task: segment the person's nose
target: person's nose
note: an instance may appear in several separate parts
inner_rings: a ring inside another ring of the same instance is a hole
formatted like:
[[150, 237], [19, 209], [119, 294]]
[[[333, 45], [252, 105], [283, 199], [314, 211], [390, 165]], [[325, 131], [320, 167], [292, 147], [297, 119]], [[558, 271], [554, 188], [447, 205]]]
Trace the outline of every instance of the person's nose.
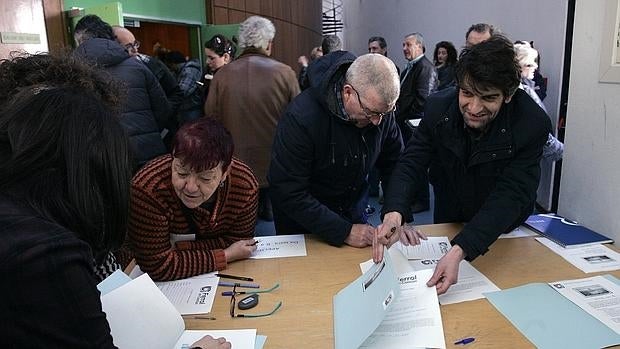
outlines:
[[473, 97], [470, 101], [469, 106], [469, 113], [474, 114], [478, 114], [483, 111], [483, 105], [481, 99], [477, 97]]
[[191, 193], [198, 191], [198, 187], [196, 178], [192, 175], [191, 175], [187, 177], [185, 184], [185, 188], [186, 192]]

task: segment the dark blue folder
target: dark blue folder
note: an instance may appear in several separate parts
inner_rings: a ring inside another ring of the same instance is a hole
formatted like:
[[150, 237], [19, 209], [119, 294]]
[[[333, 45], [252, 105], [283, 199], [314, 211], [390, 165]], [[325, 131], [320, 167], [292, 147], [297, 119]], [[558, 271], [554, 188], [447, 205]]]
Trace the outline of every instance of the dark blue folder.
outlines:
[[612, 239], [593, 231], [575, 222], [564, 218], [560, 216], [551, 214], [537, 214], [529, 217], [524, 224], [533, 229], [550, 240], [566, 248], [572, 248], [605, 243], [613, 243]]

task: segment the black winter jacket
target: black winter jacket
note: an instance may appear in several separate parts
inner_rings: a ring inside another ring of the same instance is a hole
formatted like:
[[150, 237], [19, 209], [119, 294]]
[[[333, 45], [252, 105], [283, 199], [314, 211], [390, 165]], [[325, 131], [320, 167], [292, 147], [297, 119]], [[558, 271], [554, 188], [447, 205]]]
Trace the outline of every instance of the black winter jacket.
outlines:
[[345, 51], [336, 51], [325, 56], [310, 66], [309, 73], [312, 86], [304, 91], [291, 102], [278, 124], [274, 141], [268, 178], [277, 234], [315, 233], [332, 245], [342, 245], [349, 234], [353, 223], [364, 223], [363, 211], [366, 203], [367, 177], [370, 169], [375, 165], [383, 178], [388, 179], [403, 147], [399, 130], [392, 115], [385, 117], [379, 126], [369, 126], [361, 129], [350, 123], [337, 103], [336, 86], [356, 56]]
[[399, 98], [397, 102], [396, 118], [399, 125], [404, 126], [405, 120], [422, 118], [426, 100], [428, 96], [436, 91], [438, 82], [437, 71], [432, 62], [424, 56], [413, 65], [408, 73], [405, 68], [401, 73], [401, 80], [406, 73], [405, 81], [401, 81], [401, 89]]
[[433, 95], [427, 100], [425, 115], [415, 132], [395, 170], [386, 192], [383, 213], [397, 211], [405, 217], [410, 217], [410, 204], [414, 198], [414, 183], [421, 180], [428, 168], [430, 181], [434, 188], [435, 200], [434, 223], [459, 222], [468, 222], [452, 242], [464, 250], [469, 261], [488, 251], [489, 246], [503, 233], [509, 232], [523, 222], [533, 211], [540, 174], [540, 161], [544, 144], [551, 129], [549, 118], [526, 93], [518, 89], [509, 103], [503, 105], [489, 129], [476, 144], [472, 144], [459, 109], [457, 88], [448, 88]]
[[123, 47], [115, 41], [105, 39], [95, 38], [83, 43], [75, 50], [75, 54], [102, 67], [115, 78], [124, 83], [127, 89], [126, 99], [121, 109], [122, 113], [121, 122], [128, 134], [133, 154], [138, 166], [142, 166], [148, 161], [167, 152], [161, 137], [160, 132], [170, 123], [171, 109], [165, 94], [156, 78], [148, 68], [134, 57], [130, 57]]

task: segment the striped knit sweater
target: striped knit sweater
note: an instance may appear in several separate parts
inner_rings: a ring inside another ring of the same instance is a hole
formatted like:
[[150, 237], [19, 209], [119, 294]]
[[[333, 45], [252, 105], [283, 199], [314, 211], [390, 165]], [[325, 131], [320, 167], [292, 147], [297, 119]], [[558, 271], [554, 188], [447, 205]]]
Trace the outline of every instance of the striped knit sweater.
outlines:
[[223, 269], [227, 266], [224, 249], [236, 241], [253, 238], [257, 211], [258, 185], [257, 180], [248, 167], [237, 159], [233, 159], [230, 172], [223, 187], [218, 189], [213, 195], [217, 196], [212, 212], [202, 207], [189, 210], [198, 229], [195, 241], [178, 241], [173, 247], [170, 242], [171, 234], [191, 234], [191, 228], [182, 209], [182, 203], [174, 191], [171, 180], [172, 155], [165, 155], [155, 159], [142, 168], [132, 180], [131, 193], [131, 205], [128, 229], [129, 244], [141, 269], [149, 274], [152, 279], [161, 281], [180, 279]]

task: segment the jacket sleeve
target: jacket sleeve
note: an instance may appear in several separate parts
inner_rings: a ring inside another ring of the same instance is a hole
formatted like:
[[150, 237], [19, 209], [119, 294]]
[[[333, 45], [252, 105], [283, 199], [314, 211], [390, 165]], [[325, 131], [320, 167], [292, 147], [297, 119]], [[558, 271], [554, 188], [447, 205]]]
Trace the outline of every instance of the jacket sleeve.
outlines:
[[311, 232], [318, 235], [330, 244], [337, 246], [343, 245], [353, 225], [341, 217], [320, 202], [310, 194], [310, 181], [313, 159], [313, 142], [307, 130], [288, 110], [279, 121], [272, 149], [272, 156], [268, 178], [270, 186], [270, 193], [273, 204], [283, 208], [287, 216]]
[[396, 125], [394, 116], [384, 119], [384, 129], [382, 143], [380, 146], [381, 151], [375, 166], [379, 171], [381, 180], [385, 188], [389, 185], [389, 180], [397, 163], [400, 156], [404, 149], [403, 142], [399, 127]]
[[[215, 74], [209, 85], [209, 91], [204, 107], [204, 114], [205, 116], [218, 118], [217, 99], [220, 92], [219, 79], [217, 78], [218, 74]], [[220, 74], [221, 76], [221, 71]]]
[[143, 71], [145, 75], [147, 91], [152, 112], [158, 125], [160, 130], [162, 130], [172, 124], [172, 110], [164, 91], [156, 78], [148, 68], [144, 67]]
[[184, 97], [188, 97], [194, 93], [198, 87], [198, 85], [196, 82], [200, 81], [201, 75], [201, 70], [197, 66], [191, 65], [186, 63], [180, 71], [178, 79], [178, 84], [180, 89], [183, 93]]
[[533, 127], [536, 131], [526, 145], [516, 153], [512, 160], [499, 177], [495, 187], [477, 213], [463, 229], [453, 240], [453, 244], [458, 244], [465, 252], [468, 260], [472, 260], [488, 251], [488, 247], [497, 239], [500, 234], [510, 231], [523, 222], [531, 213], [532, 204], [535, 200], [540, 177], [540, 163], [543, 147], [547, 140], [548, 135], [551, 128], [549, 118], [544, 116], [541, 127]]
[[410, 207], [415, 198], [414, 197], [415, 191], [417, 187], [415, 183], [419, 183], [426, 180], [426, 174], [431, 160], [435, 153], [432, 142], [432, 125], [429, 125], [429, 118], [425, 117], [421, 121], [412, 136], [394, 169], [388, 183], [384, 197], [385, 201], [382, 210], [382, 217], [389, 212], [399, 212], [402, 216], [403, 223], [411, 216]]

